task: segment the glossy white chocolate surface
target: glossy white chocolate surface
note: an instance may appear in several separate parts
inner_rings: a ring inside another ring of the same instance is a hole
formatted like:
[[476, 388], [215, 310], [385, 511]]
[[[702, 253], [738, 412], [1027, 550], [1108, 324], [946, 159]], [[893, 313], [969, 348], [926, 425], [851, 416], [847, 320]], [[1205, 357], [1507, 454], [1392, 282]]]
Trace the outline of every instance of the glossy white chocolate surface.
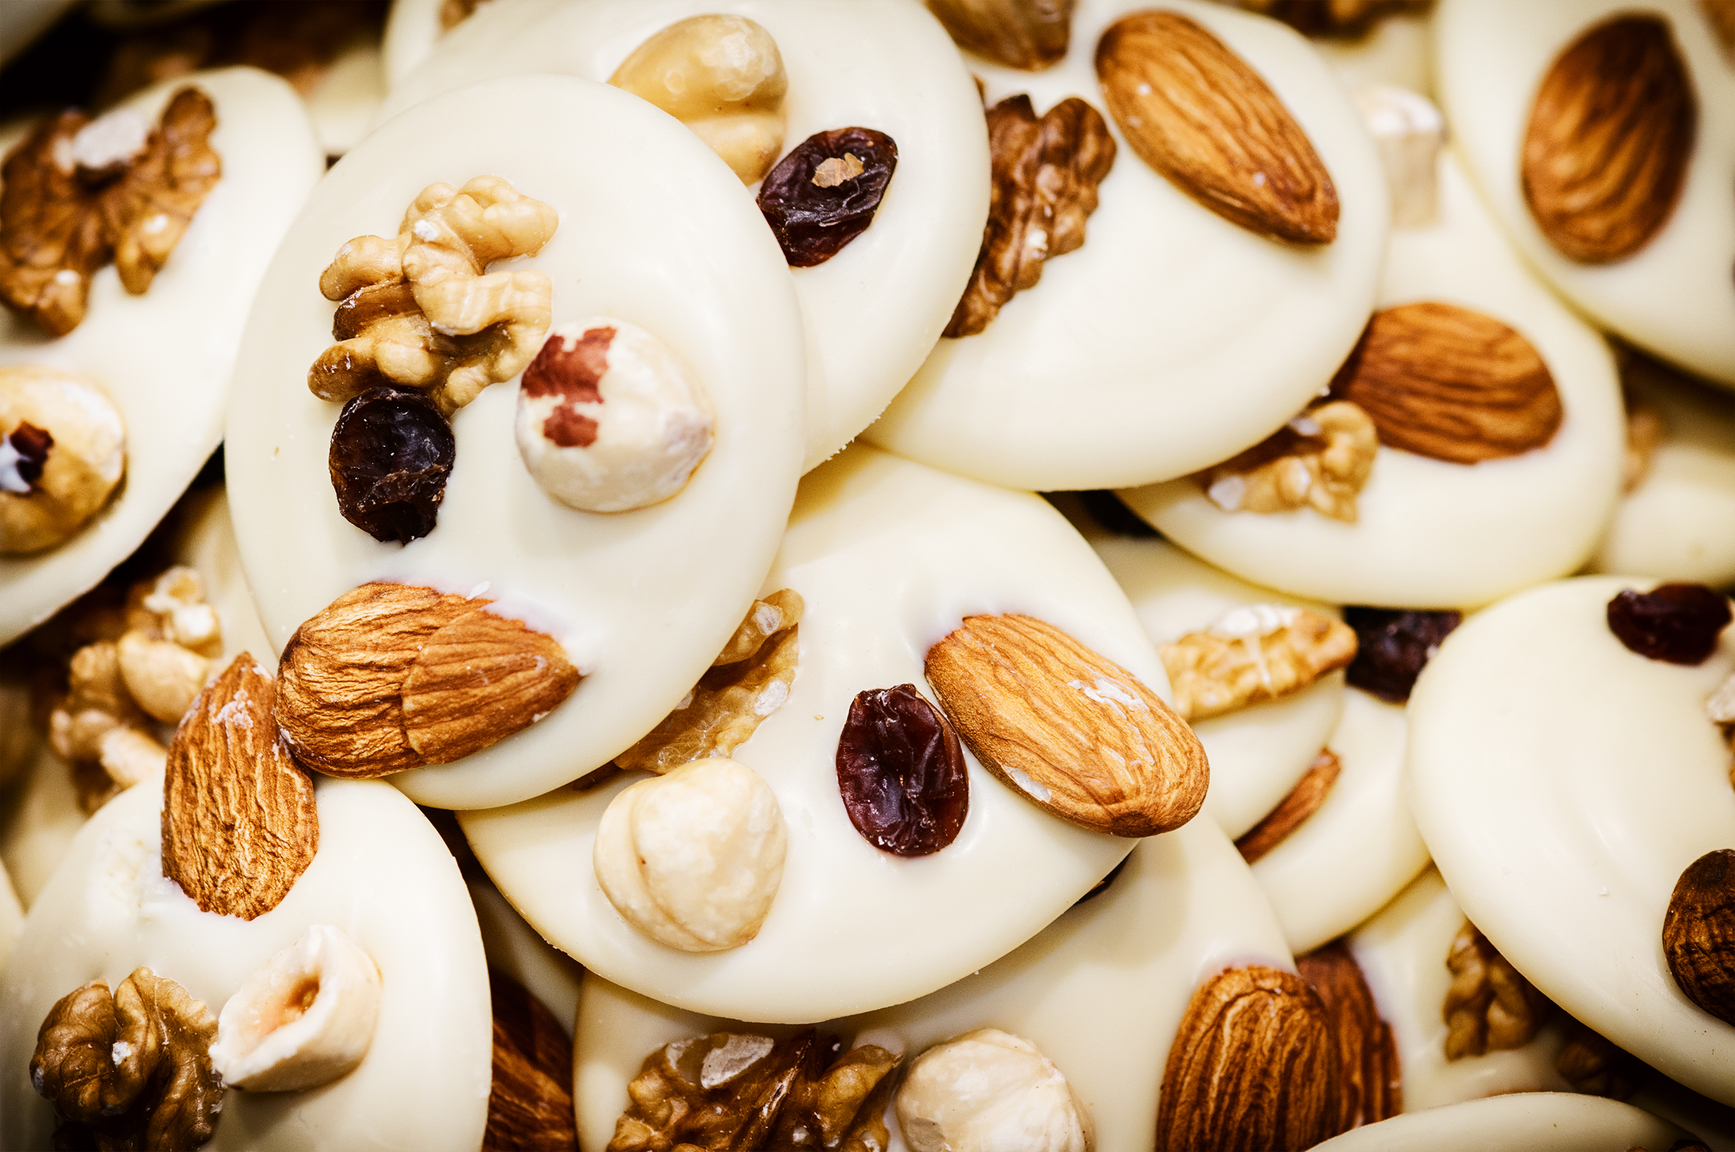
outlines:
[[381, 115], [385, 118], [439, 93], [501, 75], [548, 71], [604, 82], [640, 43], [675, 21], [706, 13], [733, 13], [760, 22], [775, 39], [788, 76], [784, 155], [816, 132], [856, 125], [891, 135], [899, 152], [896, 170], [870, 226], [831, 259], [816, 267], [789, 270], [809, 325], [810, 347], [804, 470], [817, 466], [868, 425], [920, 367], [948, 322], [975, 263], [988, 206], [989, 162], [983, 116], [975, 85], [943, 28], [916, 0], [523, 0], [485, 5], [437, 42], [424, 62], [393, 88]]
[[1677, 988], [1663, 958], [1660, 936], [1665, 909], [1681, 872], [1703, 853], [1735, 844], [1735, 790], [1730, 789], [1730, 751], [1705, 713], [1705, 699], [1735, 668], [1735, 643], [1729, 636], [1702, 666], [1686, 667], [1648, 659], [1624, 647], [1606, 624], [1606, 604], [1621, 589], [1650, 583], [1614, 577], [1590, 577], [1548, 584], [1519, 594], [1468, 620], [1446, 640], [1419, 680], [1410, 701], [1409, 787], [1418, 827], [1462, 908], [1515, 967], [1571, 1014], [1663, 1073], [1714, 1099], [1735, 1104], [1735, 1027], [1699, 1009]]
[[1458, 1152], [1471, 1148], [1493, 1152], [1630, 1152], [1633, 1148], [1666, 1149], [1689, 1134], [1669, 1123], [1627, 1103], [1566, 1092], [1502, 1096], [1467, 1102], [1424, 1113], [1403, 1114], [1374, 1125], [1359, 1127], [1314, 1147], [1331, 1152]]
[[1167, 678], [1126, 599], [1087, 545], [1057, 512], [1035, 496], [997, 489], [858, 446], [805, 478], [781, 552], [763, 589], [793, 588], [806, 602], [799, 630], [800, 664], [788, 697], [731, 756], [769, 782], [785, 820], [788, 840], [780, 887], [756, 939], [724, 953], [686, 954], [656, 943], [620, 917], [594, 878], [592, 847], [600, 816], [616, 793], [644, 776], [630, 772], [583, 793], [562, 789], [515, 807], [460, 813], [459, 819], [484, 868], [532, 926], [595, 973], [646, 995], [698, 1011], [766, 1021], [811, 1022], [906, 1001], [955, 981], [1021, 945], [1061, 913], [1129, 852], [1134, 842], [1083, 830], [1048, 814], [983, 769], [969, 753], [969, 812], [954, 843], [929, 856], [903, 859], [878, 850], [854, 829], [840, 797], [835, 767], [840, 731], [857, 693], [909, 683], [934, 701], [923, 674], [924, 655], [968, 614], [1018, 612], [1044, 619], [1121, 665], [1157, 693], [1167, 695]]
[[474, 1152], [481, 1141], [491, 1080], [492, 1029], [485, 961], [474, 913], [455, 863], [432, 826], [398, 791], [379, 782], [323, 780], [317, 783], [320, 843], [317, 855], [279, 906], [249, 922], [202, 911], [160, 870], [160, 784], [143, 783], [109, 803], [85, 826], [29, 916], [15, 957], [0, 980], [0, 1143], [9, 1148], [46, 1147], [54, 1124], [52, 1106], [31, 1090], [28, 1068], [39, 1025], [55, 1001], [92, 978], [106, 977], [112, 989], [141, 964], [179, 983], [216, 1013], [249, 974], [314, 924], [333, 924], [370, 955], [382, 974], [379, 1017], [366, 1057], [354, 1071], [321, 1089], [281, 1093], [227, 1092], [210, 1149], [409, 1148]]
[[364, 39], [350, 44], [337, 54], [315, 87], [304, 98], [323, 151], [330, 157], [341, 156], [364, 137], [375, 119], [386, 92], [381, 46], [377, 41]]
[[491, 970], [501, 971], [514, 978], [546, 1006], [569, 1034], [573, 1028], [583, 970], [572, 958], [547, 943], [518, 914], [493, 886], [482, 880], [470, 882], [468, 886], [479, 924], [488, 964]]
[[[1227, 966], [1254, 963], [1294, 970], [1271, 911], [1232, 846], [1209, 820], [1196, 820], [1175, 833], [1142, 841], [1107, 891], [1071, 910], [1023, 947], [979, 972], [920, 1000], [819, 1026], [847, 1044], [874, 1042], [912, 1058], [935, 1043], [984, 1026], [1002, 1029], [1030, 1041], [1058, 1066], [1090, 1112], [1100, 1150], [1149, 1148], [1168, 1049], [1193, 991], [1204, 979]], [[720, 1030], [759, 1030], [754, 1026], [666, 1007], [587, 973], [581, 992], [575, 1053], [575, 1098], [581, 1147], [602, 1149], [627, 1102], [626, 1087], [650, 1052], [673, 1040]], [[895, 1120], [888, 1115], [892, 1152], [904, 1148]]]
[[[1231, 838], [1242, 835], [1282, 800], [1317, 757], [1339, 721], [1345, 695], [1342, 673], [1334, 673], [1290, 696], [1198, 721], [1192, 725], [1206, 751], [1212, 769], [1205, 809]], [[1092, 536], [1091, 543], [1126, 594], [1153, 644], [1172, 643], [1188, 633], [1206, 630], [1226, 613], [1246, 605], [1271, 604], [1302, 607], [1336, 618], [1335, 608], [1254, 586], [1202, 562], [1163, 540]]]
[[0, 817], [0, 858], [11, 877], [15, 889], [25, 909], [32, 905], [86, 819], [73, 779], [71, 767], [55, 754], [45, 738], [37, 744], [35, 756], [8, 792], [8, 805]]
[[[457, 764], [410, 770], [393, 780], [420, 804], [476, 808], [526, 799], [595, 769], [650, 730], [687, 692], [739, 624], [775, 554], [798, 476], [801, 448], [802, 322], [780, 251], [732, 171], [678, 122], [619, 90], [569, 77], [539, 76], [496, 81], [422, 104], [374, 133], [336, 165], [307, 202], [266, 278], [244, 338], [228, 432], [226, 468], [241, 552], [269, 638], [276, 647], [340, 594], [370, 580], [391, 580], [486, 596], [562, 642], [585, 679], [544, 721]], [[406, 546], [378, 542], [342, 518], [328, 475], [329, 437], [340, 407], [309, 392], [306, 371], [330, 343], [334, 305], [318, 291], [318, 278], [340, 246], [359, 234], [396, 235], [406, 206], [431, 182], [462, 183], [478, 175], [498, 175], [560, 212], [560, 226], [539, 255], [512, 263], [552, 277], [554, 324], [603, 312], [639, 324], [671, 347], [701, 376], [717, 414], [715, 447], [680, 494], [631, 514], [594, 514], [567, 508], [543, 493], [524, 466], [514, 438], [515, 383], [495, 384], [455, 415], [456, 459], [432, 533]]]
[[[981, 335], [942, 341], [867, 438], [901, 454], [1006, 486], [1047, 490], [1135, 485], [1166, 479], [1224, 459], [1280, 427], [1322, 387], [1350, 351], [1372, 308], [1389, 216], [1389, 198], [1373, 144], [1344, 88], [1304, 38], [1282, 24], [1213, 4], [1140, 0], [1082, 0], [1074, 13], [1067, 59], [1043, 72], [1025, 73], [970, 59], [992, 102], [1028, 92], [1039, 115], [1066, 97], [1081, 96], [1101, 110], [1119, 147], [1080, 249], [1046, 262], [1040, 283], [1014, 297]], [[1103, 107], [1093, 59], [1104, 28], [1126, 14], [1155, 6], [1175, 9], [1208, 28], [1258, 72], [1300, 124], [1333, 179], [1341, 207], [1336, 241], [1324, 246], [1291, 245], [1247, 231], [1196, 202], [1137, 157]]]
[[1579, 264], [1555, 249], [1538, 228], [1521, 191], [1519, 162], [1536, 90], [1557, 56], [1584, 31], [1614, 16], [1636, 10], [1627, 0], [1587, 0], [1577, 3], [1508, 4], [1500, 0], [1443, 0], [1435, 15], [1435, 77], [1441, 103], [1452, 126], [1456, 148], [1503, 228], [1542, 276], [1579, 309], [1632, 342], [1701, 375], [1735, 387], [1735, 213], [1730, 210], [1730, 173], [1735, 170], [1735, 74], [1694, 0], [1646, 0], [1639, 10], [1662, 14], [1696, 91], [1697, 121], [1694, 147], [1679, 200], [1667, 221], [1645, 246], [1628, 258], [1603, 265]]
[[1613, 362], [1603, 338], [1554, 298], [1524, 267], [1479, 203], [1457, 164], [1445, 153], [1439, 166], [1438, 218], [1430, 227], [1394, 229], [1379, 301], [1381, 308], [1421, 301], [1441, 301], [1482, 312], [1516, 329], [1538, 350], [1558, 389], [1565, 417], [1548, 446], [1514, 457], [1463, 466], [1381, 446], [1359, 501], [1357, 523], [1337, 522], [1309, 508], [1281, 513], [1224, 512], [1189, 478], [1120, 494], [1136, 511], [1181, 546], [1246, 579], [1330, 602], [1419, 608], [1476, 606], [1537, 582], [1574, 571], [1589, 557], [1617, 499], [1625, 430]]
[[1380, 19], [1360, 38], [1313, 37], [1311, 42], [1346, 86], [1352, 90], [1370, 84], [1394, 85], [1427, 95], [1432, 95], [1432, 33], [1430, 15], [1404, 13]]
[[209, 138], [223, 171], [145, 295], [127, 294], [111, 264], [92, 276], [86, 318], [73, 332], [52, 340], [33, 322], [0, 312], [0, 364], [42, 364], [80, 374], [102, 389], [120, 410], [126, 426], [126, 475], [114, 498], [72, 540], [34, 556], [0, 558], [0, 645], [9, 642], [97, 583], [106, 573], [136, 548], [172, 505], [223, 438], [224, 403], [249, 302], [279, 240], [323, 169], [323, 159], [300, 99], [286, 83], [258, 69], [234, 68], [176, 78], [125, 101], [154, 119], [172, 94], [190, 83], [212, 98], [217, 124]]
[[392, 0], [384, 30], [381, 52], [387, 90], [396, 88], [413, 69], [426, 58], [443, 34], [440, 18], [440, 12], [445, 0]]

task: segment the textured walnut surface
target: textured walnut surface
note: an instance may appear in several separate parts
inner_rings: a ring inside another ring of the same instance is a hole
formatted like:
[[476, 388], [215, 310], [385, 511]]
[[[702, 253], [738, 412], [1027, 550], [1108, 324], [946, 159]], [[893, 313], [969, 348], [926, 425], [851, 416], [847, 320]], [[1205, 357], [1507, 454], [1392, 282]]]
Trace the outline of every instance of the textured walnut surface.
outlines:
[[1446, 962], [1453, 976], [1441, 1010], [1449, 1029], [1444, 1048], [1449, 1061], [1494, 1050], [1520, 1048], [1534, 1037], [1552, 1009], [1552, 1003], [1507, 961], [1474, 925], [1467, 920], [1452, 944]]

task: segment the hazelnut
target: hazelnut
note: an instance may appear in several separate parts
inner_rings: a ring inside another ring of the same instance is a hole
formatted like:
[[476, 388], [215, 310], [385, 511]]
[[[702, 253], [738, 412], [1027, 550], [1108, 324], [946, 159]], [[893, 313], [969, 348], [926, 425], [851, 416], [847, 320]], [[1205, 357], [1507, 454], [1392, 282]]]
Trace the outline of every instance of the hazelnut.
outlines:
[[616, 319], [603, 317], [557, 326], [522, 376], [514, 428], [525, 465], [545, 492], [569, 506], [590, 512], [617, 512], [647, 507], [679, 493], [713, 444], [714, 415], [703, 384], [671, 349], [642, 328]]
[[677, 21], [646, 40], [618, 68], [609, 82], [650, 102], [687, 125], [733, 169], [745, 185], [762, 179], [781, 151], [785, 129], [783, 101], [789, 83], [776, 42], [764, 27], [742, 16], [708, 14]]
[[699, 760], [626, 788], [612, 800], [601, 819], [594, 848], [594, 865], [599, 883], [611, 903], [634, 927], [665, 945], [688, 952], [722, 951], [747, 943], [758, 933], [779, 887], [786, 849], [785, 824], [773, 791], [755, 771], [728, 758]]
[[107, 503], [124, 473], [124, 424], [116, 407], [96, 387], [60, 370], [27, 366], [0, 367], [0, 554], [23, 554], [43, 551], [67, 540]]
[[142, 631], [135, 629], [124, 634], [116, 646], [121, 674], [128, 692], [139, 706], [154, 719], [171, 725], [179, 721], [204, 685], [210, 670], [210, 661], [171, 640], [153, 639]]
[[154, 737], [136, 728], [118, 726], [107, 729], [97, 741], [97, 760], [117, 788], [123, 790], [162, 774], [166, 768], [167, 751]]
[[365, 1058], [377, 1022], [381, 985], [379, 972], [371, 957], [340, 930], [330, 925], [313, 925], [291, 946], [270, 957], [226, 1002], [218, 1018], [217, 1037], [210, 1050], [212, 1063], [227, 1085], [251, 1091], [289, 1091], [318, 1087], [349, 1073]]
[[1402, 87], [1386, 85], [1370, 85], [1357, 90], [1354, 97], [1379, 151], [1392, 197], [1392, 224], [1398, 227], [1420, 227], [1433, 221], [1436, 210], [1436, 160], [1445, 138], [1444, 118], [1437, 107], [1425, 97]]
[[950, 1039], [927, 1050], [911, 1064], [896, 1098], [897, 1117], [906, 1143], [915, 1152], [1091, 1152], [1096, 1142], [1088, 1112], [1059, 1069], [1027, 1040], [996, 1029], [981, 1029]]

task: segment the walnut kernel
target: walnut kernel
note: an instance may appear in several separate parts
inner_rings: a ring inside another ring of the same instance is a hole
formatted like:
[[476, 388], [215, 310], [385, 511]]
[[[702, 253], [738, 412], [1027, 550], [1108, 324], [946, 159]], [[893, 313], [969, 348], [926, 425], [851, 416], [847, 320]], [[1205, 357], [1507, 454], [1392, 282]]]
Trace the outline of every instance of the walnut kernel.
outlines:
[[1444, 1048], [1449, 1061], [1484, 1053], [1491, 1049], [1514, 1049], [1528, 1043], [1540, 1028], [1552, 1003], [1510, 964], [1468, 919], [1453, 942], [1446, 962], [1454, 977], [1445, 997], [1443, 1015], [1449, 1029]]
[[1356, 497], [1370, 475], [1379, 444], [1374, 423], [1360, 407], [1348, 401], [1333, 401], [1312, 406], [1264, 441], [1197, 475], [1210, 500], [1223, 510], [1268, 514], [1310, 507], [1331, 518], [1352, 523], [1357, 519]]
[[1158, 648], [1174, 692], [1174, 707], [1185, 720], [1202, 719], [1301, 691], [1329, 672], [1348, 666], [1357, 653], [1356, 633], [1344, 623], [1305, 609], [1261, 604], [1233, 608], [1203, 631], [1188, 634]]
[[118, 409], [96, 386], [56, 369], [26, 366], [0, 367], [0, 555], [36, 553], [59, 545], [80, 531], [110, 500], [125, 471], [125, 427]]

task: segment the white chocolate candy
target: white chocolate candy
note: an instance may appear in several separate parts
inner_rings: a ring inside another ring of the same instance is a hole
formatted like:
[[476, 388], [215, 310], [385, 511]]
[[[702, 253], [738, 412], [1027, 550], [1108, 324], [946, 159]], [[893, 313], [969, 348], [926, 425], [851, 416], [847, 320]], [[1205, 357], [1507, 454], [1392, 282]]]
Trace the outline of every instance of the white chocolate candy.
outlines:
[[1558, 389], [1564, 417], [1550, 444], [1518, 456], [1462, 466], [1382, 446], [1357, 501], [1359, 518], [1353, 525], [1328, 518], [1311, 509], [1271, 514], [1222, 511], [1190, 477], [1120, 494], [1132, 508], [1178, 545], [1248, 580], [1331, 602], [1402, 607], [1473, 607], [1538, 581], [1572, 572], [1588, 558], [1617, 500], [1624, 429], [1613, 361], [1603, 340], [1536, 281], [1510, 250], [1449, 153], [1440, 158], [1439, 216], [1432, 226], [1393, 230], [1379, 306], [1435, 300], [1479, 311], [1517, 329], [1540, 353]]
[[489, 967], [514, 978], [549, 1009], [561, 1026], [570, 1036], [574, 1023], [582, 970], [572, 958], [549, 944], [526, 923], [496, 889], [485, 881], [470, 881], [469, 892], [477, 915]]
[[1371, 84], [1393, 85], [1426, 95], [1432, 95], [1432, 13], [1400, 12], [1379, 20], [1360, 38], [1315, 37], [1311, 42], [1333, 70], [1352, 91]]
[[[781, 253], [746, 190], [694, 135], [652, 107], [613, 88], [563, 76], [500, 80], [424, 103], [374, 133], [338, 164], [309, 200], [266, 279], [244, 341], [225, 457], [240, 547], [270, 640], [280, 647], [300, 624], [356, 585], [380, 578], [486, 595], [561, 641], [585, 677], [572, 696], [527, 730], [459, 763], [405, 772], [393, 780], [421, 804], [476, 807], [517, 801], [562, 784], [607, 762], [651, 729], [689, 690], [738, 625], [774, 555], [794, 492], [801, 452], [802, 328]], [[676, 497], [636, 512], [601, 515], [574, 510], [546, 495], [523, 464], [513, 434], [515, 388], [492, 386], [455, 415], [456, 459], [432, 533], [406, 546], [379, 543], [342, 518], [328, 475], [329, 441], [339, 407], [308, 392], [307, 369], [330, 343], [333, 307], [318, 291], [319, 277], [340, 246], [359, 234], [395, 235], [406, 206], [430, 183], [497, 175], [560, 213], [559, 226], [539, 254], [513, 264], [551, 277], [554, 324], [605, 313], [650, 330], [698, 374], [716, 412], [716, 446]]]
[[304, 99], [320, 144], [328, 157], [342, 156], [364, 137], [376, 118], [386, 93], [385, 71], [380, 42], [369, 38], [361, 38], [343, 48], [329, 63], [324, 74]]
[[[1384, 175], [1361, 118], [1337, 80], [1302, 37], [1277, 22], [1215, 5], [1177, 0], [1164, 4], [1205, 26], [1260, 74], [1306, 133], [1334, 182], [1341, 209], [1336, 240], [1324, 246], [1291, 245], [1253, 233], [1204, 208], [1140, 159], [1104, 112], [1119, 149], [1080, 249], [1044, 263], [1040, 284], [1016, 295], [982, 334], [942, 342], [867, 437], [878, 445], [937, 466], [1015, 488], [1064, 489], [1144, 484], [1183, 474], [1226, 458], [1283, 425], [1323, 386], [1354, 345], [1372, 307], [1389, 217]], [[992, 103], [1027, 92], [1038, 114], [1074, 95], [1103, 108], [1093, 59], [1102, 30], [1124, 15], [1151, 7], [1149, 0], [1082, 0], [1073, 15], [1070, 53], [1063, 62], [1035, 74], [970, 60]]]
[[1730, 790], [1729, 751], [1705, 713], [1705, 699], [1735, 668], [1735, 641], [1727, 636], [1706, 663], [1692, 668], [1651, 660], [1628, 650], [1606, 625], [1607, 602], [1624, 588], [1649, 586], [1631, 579], [1594, 576], [1529, 589], [1469, 619], [1445, 641], [1416, 684], [1410, 703], [1409, 788], [1418, 827], [1463, 909], [1514, 967], [1575, 1017], [1665, 1074], [1714, 1099], [1735, 1104], [1734, 1025], [1717, 1019], [1688, 1001], [1669, 974], [1659, 940], [1664, 913], [1680, 873], [1701, 854], [1735, 844], [1735, 791]]
[[235, 68], [180, 77], [130, 98], [124, 106], [154, 118], [172, 94], [190, 83], [212, 99], [217, 123], [209, 142], [221, 161], [223, 172], [144, 295], [128, 295], [111, 265], [92, 276], [86, 316], [77, 328], [59, 339], [46, 339], [34, 322], [0, 314], [0, 363], [44, 365], [90, 379], [119, 407], [127, 432], [127, 474], [121, 491], [77, 536], [45, 554], [0, 558], [0, 645], [20, 635], [86, 590], [137, 547], [168, 510], [222, 439], [224, 405], [248, 303], [280, 238], [324, 166], [299, 96], [283, 81], [255, 69]]
[[111, 801], [82, 830], [28, 919], [18, 951], [0, 984], [0, 1145], [46, 1148], [54, 1123], [53, 1106], [32, 1091], [27, 1068], [41, 1022], [56, 1000], [92, 978], [104, 977], [112, 987], [141, 964], [175, 981], [208, 1006], [222, 1006], [260, 966], [315, 924], [335, 925], [370, 957], [380, 972], [379, 1016], [365, 1057], [353, 1071], [315, 1092], [227, 1092], [209, 1149], [416, 1148], [474, 1152], [482, 1139], [491, 1080], [492, 1037], [487, 975], [476, 921], [455, 863], [436, 832], [400, 793], [381, 782], [320, 780], [316, 786], [321, 839], [316, 857], [279, 906], [251, 921], [202, 912], [160, 869], [160, 785], [144, 784]]
[[[989, 161], [981, 107], [974, 84], [946, 33], [920, 4], [907, 0], [519, 0], [487, 4], [432, 45], [422, 63], [393, 85], [382, 119], [437, 94], [495, 76], [549, 71], [605, 82], [640, 44], [673, 22], [702, 14], [735, 13], [756, 21], [774, 37], [788, 75], [784, 153], [818, 132], [858, 125], [888, 134], [897, 145], [897, 168], [869, 227], [829, 260], [815, 267], [789, 270], [808, 322], [809, 352], [805, 470], [816, 467], [874, 420], [932, 350], [965, 287], [979, 249], [989, 196]], [[417, 0], [402, 0], [388, 32], [388, 59], [400, 44], [407, 60], [410, 23], [426, 24]]]
[[396, 89], [404, 80], [428, 55], [443, 34], [441, 12], [448, 0], [393, 0], [384, 30], [381, 52], [385, 82], [388, 90]]
[[1626, 259], [1603, 265], [1578, 264], [1553, 247], [1537, 226], [1521, 191], [1519, 162], [1535, 93], [1556, 57], [1584, 31], [1618, 14], [1632, 14], [1633, 6], [1620, 0], [1512, 5], [1498, 0], [1445, 0], [1434, 15], [1436, 83], [1452, 128], [1455, 147], [1502, 227], [1541, 275], [1577, 308], [1634, 343], [1707, 378], [1735, 387], [1735, 213], [1730, 212], [1730, 173], [1735, 170], [1735, 74], [1695, 0], [1647, 0], [1642, 9], [1664, 18], [1696, 92], [1697, 122], [1692, 155], [1674, 212], [1644, 247]]
[[[1228, 966], [1254, 963], [1294, 970], [1271, 910], [1230, 843], [1210, 821], [1196, 820], [1173, 833], [1141, 841], [1109, 889], [1064, 914], [1028, 944], [977, 973], [919, 1000], [818, 1026], [851, 1044], [874, 1043], [912, 1059], [936, 1043], [982, 1027], [1002, 1029], [1032, 1044], [1060, 1069], [1091, 1119], [1102, 1152], [1150, 1147], [1166, 1057], [1187, 1004], [1199, 982]], [[581, 1146], [602, 1148], [627, 1104], [627, 1086], [651, 1051], [674, 1040], [724, 1030], [779, 1035], [791, 1031], [696, 1014], [652, 1001], [586, 972], [579, 1005], [574, 1095]], [[904, 1149], [894, 1117], [888, 1114], [892, 1152]]]
[[1048, 814], [981, 767], [966, 749], [970, 805], [957, 839], [932, 855], [904, 859], [881, 851], [857, 833], [841, 800], [835, 765], [840, 732], [857, 693], [909, 683], [934, 700], [922, 673], [927, 650], [973, 613], [1020, 612], [1044, 619], [1125, 668], [1156, 692], [1168, 692], [1164, 670], [1111, 576], [1063, 518], [1037, 497], [993, 488], [858, 446], [806, 477], [766, 592], [791, 588], [806, 602], [799, 626], [799, 666], [787, 697], [730, 756], [758, 773], [772, 788], [787, 828], [787, 852], [775, 900], [755, 939], [725, 953], [685, 953], [659, 945], [620, 917], [596, 883], [591, 862], [598, 825], [616, 795], [642, 776], [632, 772], [584, 792], [562, 789], [521, 805], [458, 814], [471, 846], [502, 892], [545, 937], [606, 979], [693, 1010], [767, 1021], [810, 1021], [905, 1001], [959, 979], [1024, 942], [1061, 913], [1127, 854], [1133, 841], [1087, 831]]
[[1399, 1115], [1373, 1125], [1359, 1127], [1314, 1147], [1331, 1152], [1456, 1152], [1468, 1148], [1537, 1152], [1579, 1152], [1593, 1148], [1618, 1152], [1635, 1148], [1667, 1149], [1690, 1134], [1662, 1119], [1624, 1102], [1570, 1093], [1526, 1093], [1461, 1103], [1433, 1111]]

